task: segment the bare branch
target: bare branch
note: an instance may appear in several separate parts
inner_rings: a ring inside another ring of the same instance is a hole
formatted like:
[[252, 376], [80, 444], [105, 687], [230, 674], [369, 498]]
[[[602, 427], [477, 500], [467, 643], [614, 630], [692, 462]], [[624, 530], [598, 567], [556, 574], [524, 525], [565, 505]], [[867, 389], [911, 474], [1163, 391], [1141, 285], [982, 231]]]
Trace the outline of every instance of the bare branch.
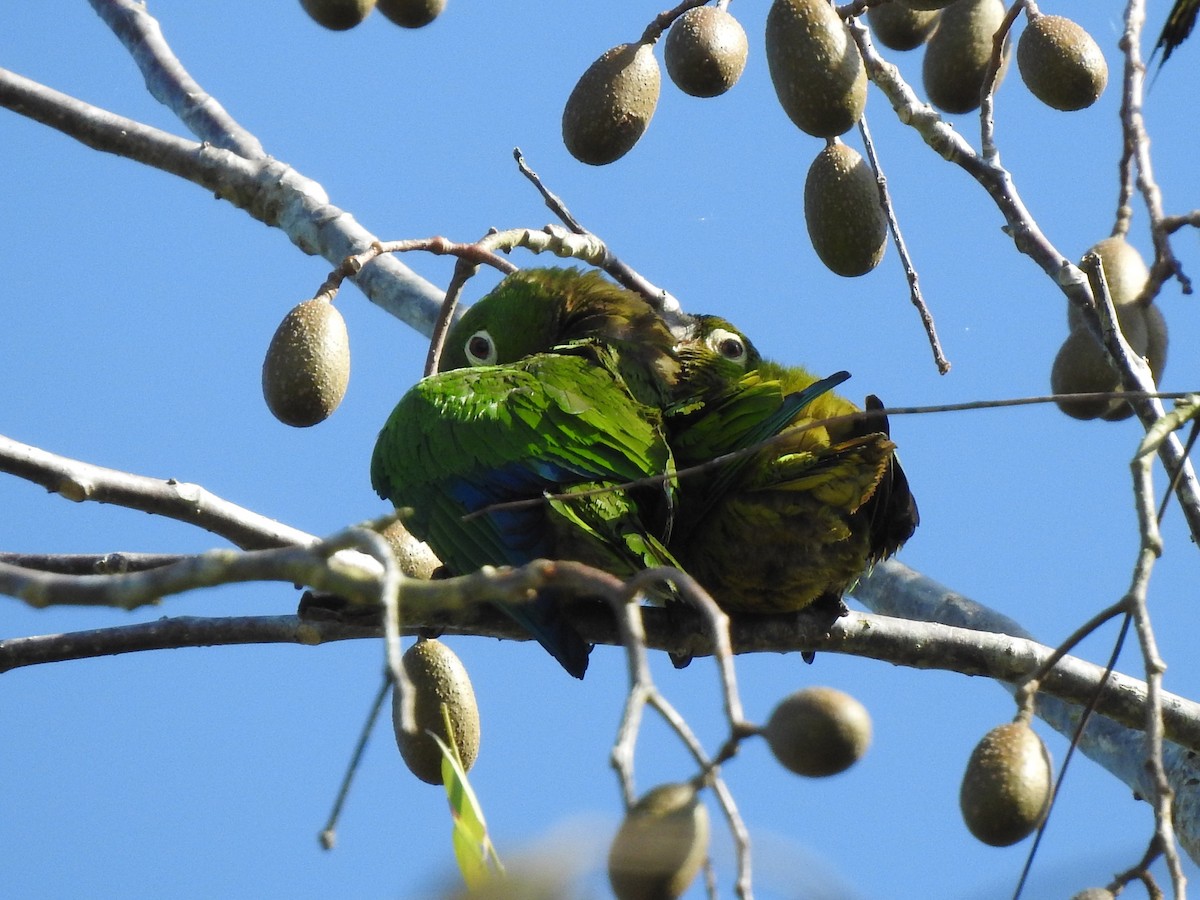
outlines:
[[1147, 683], [1146, 726], [1146, 764], [1154, 790], [1150, 797], [1155, 817], [1155, 831], [1160, 849], [1165, 857], [1177, 897], [1183, 897], [1185, 881], [1175, 837], [1172, 813], [1174, 794], [1165, 765], [1163, 752], [1162, 677], [1166, 665], [1158, 650], [1148, 608], [1148, 585], [1153, 566], [1162, 553], [1163, 544], [1155, 508], [1155, 493], [1152, 477], [1152, 455], [1166, 435], [1150, 432], [1131, 462], [1140, 538], [1139, 552], [1127, 598], [1142, 650]]
[[93, 8], [118, 37], [142, 72], [148, 92], [175, 113], [187, 128], [202, 141], [233, 152], [247, 160], [262, 159], [266, 154], [257, 138], [235, 121], [218, 101], [206, 92], [193, 79], [168, 46], [157, 20], [147, 12], [144, 4], [128, 0], [89, 0]]
[[64, 457], [0, 436], [0, 470], [43, 486], [48, 490], [76, 502], [87, 500], [112, 504], [163, 516], [192, 524], [225, 538], [244, 550], [312, 544], [316, 537], [217, 497], [198, 485], [167, 479], [149, 478]]
[[[282, 230], [304, 253], [320, 255], [334, 265], [366, 249], [378, 240], [348, 213], [331, 204], [322, 187], [277, 159], [248, 160], [228, 150], [190, 141], [83, 102], [0, 67], [0, 105], [60, 131], [94, 149], [122, 156], [191, 181], [268, 225]], [[354, 281], [370, 300], [423, 334], [430, 335], [443, 292], [388, 254], [363, 269]]]
[[[1122, 179], [1121, 199], [1125, 202], [1118, 216], [1124, 215], [1130, 198], [1128, 183], [1131, 157], [1136, 164], [1136, 184], [1149, 215], [1151, 235], [1155, 250], [1155, 258], [1146, 292], [1147, 297], [1155, 296], [1167, 278], [1177, 277], [1184, 293], [1191, 293], [1191, 285], [1170, 245], [1169, 233], [1163, 226], [1164, 214], [1161, 192], [1154, 178], [1149, 141], [1142, 112], [1145, 67], [1140, 56], [1141, 33], [1145, 17], [1145, 0], [1129, 0], [1126, 7], [1125, 25], [1120, 44], [1125, 59], [1121, 110], [1120, 114], [1123, 132]], [[1119, 217], [1118, 225], [1125, 224]]]
[[[567, 227], [571, 233], [596, 241], [601, 250], [591, 261], [623, 286], [639, 294], [656, 309], [673, 329], [681, 326], [683, 318], [681, 303], [666, 290], [656, 286], [611, 251], [606, 244], [582, 225], [567, 208], [564, 202], [543, 183], [539, 175], [528, 166], [518, 146], [513, 154], [520, 172], [532, 183], [542, 196], [547, 206]], [[702, 4], [692, 3], [684, 5], [690, 7]], [[683, 6], [673, 12], [684, 12]]]
[[39, 554], [0, 552], [0, 563], [38, 571], [72, 575], [106, 575], [145, 570], [179, 562], [186, 557], [179, 554], [136, 553], [117, 552], [102, 554]]
[[341, 549], [363, 549], [365, 544], [371, 555], [395, 569], [390, 552], [380, 536], [356, 527], [324, 541], [306, 546], [249, 551], [215, 550], [160, 567], [114, 575], [68, 575], [30, 570], [7, 564], [0, 564], [0, 592], [24, 601], [37, 609], [55, 605], [104, 606], [131, 609], [160, 602], [163, 597], [205, 587], [253, 581], [279, 581], [308, 585], [366, 603], [378, 602], [382, 588], [378, 575], [328, 564], [328, 556]]
[[865, 114], [858, 123], [868, 160], [875, 174], [882, 207], [909, 286], [911, 302], [916, 307], [927, 336], [939, 374], [947, 374], [951, 368], [938, 338], [933, 317], [925, 301], [919, 285], [918, 274], [907, 248], [887, 185], [887, 180], [877, 155]]

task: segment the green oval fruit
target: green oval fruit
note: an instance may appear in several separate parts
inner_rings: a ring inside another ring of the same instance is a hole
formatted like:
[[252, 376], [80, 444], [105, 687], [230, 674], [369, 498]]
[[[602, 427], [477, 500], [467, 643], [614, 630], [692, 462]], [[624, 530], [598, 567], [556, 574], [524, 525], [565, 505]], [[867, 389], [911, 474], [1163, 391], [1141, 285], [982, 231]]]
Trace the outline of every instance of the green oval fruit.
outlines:
[[[943, 111], [954, 114], [966, 113], [978, 108], [985, 75], [993, 50], [993, 37], [999, 28], [1005, 15], [1004, 0], [958, 0], [941, 13], [938, 26], [927, 45], [923, 65], [923, 82], [930, 102]], [[1006, 65], [1002, 64], [997, 82], [1003, 77]]]
[[643, 135], [655, 111], [660, 91], [661, 74], [650, 43], [620, 45], [607, 51], [588, 68], [574, 88], [565, 105], [562, 121], [563, 140], [569, 152], [579, 161], [592, 165], [606, 165], [624, 156]]
[[375, 0], [379, 12], [392, 22], [406, 28], [420, 28], [432, 22], [445, 8], [446, 0]]
[[1169, 339], [1167, 324], [1162, 312], [1154, 303], [1141, 308], [1145, 320], [1147, 335], [1145, 356], [1156, 386], [1161, 382], [1161, 377], [1165, 368]]
[[867, 13], [867, 20], [876, 39], [886, 47], [899, 51], [906, 51], [914, 49], [927, 41], [937, 24], [938, 15], [936, 10], [915, 9], [904, 6], [897, 2], [893, 2], [870, 8]]
[[348, 333], [342, 316], [326, 299], [314, 299], [300, 303], [285, 316], [273, 336], [265, 356], [262, 372], [263, 393], [269, 409], [283, 423], [297, 427], [307, 427], [323, 421], [337, 408], [345, 394], [349, 379], [350, 359]]
[[832, 137], [842, 134], [854, 125], [862, 115], [866, 100], [866, 75], [862, 59], [844, 24], [825, 0], [774, 0], [766, 20], [766, 54], [771, 77], [781, 106], [800, 130], [818, 137]]
[[[405, 764], [414, 775], [426, 783], [439, 785], [443, 783], [441, 772], [442, 754], [436, 743], [425, 731], [431, 731], [448, 745], [456, 746], [465, 772], [469, 771], [478, 755], [480, 736], [479, 713], [470, 679], [460, 659], [438, 639], [418, 640], [403, 656], [404, 669], [413, 686], [416, 733], [402, 731], [397, 691], [393, 691], [392, 719], [397, 744]], [[453, 745], [447, 732], [442, 713], [443, 706], [447, 709], [453, 730]]]
[[331, 30], [347, 30], [361, 23], [369, 14], [375, 5], [375, 0], [301, 0], [301, 5], [311, 18], [319, 24]]
[[1107, 84], [1108, 68], [1102, 52], [1089, 33], [1076, 23], [1062, 16], [1038, 15], [1031, 20], [1018, 41], [1017, 60], [1021, 77], [1031, 92], [1042, 102], [1055, 109], [1067, 111], [1088, 107], [1098, 99]]
[[674, 22], [667, 34], [664, 49], [664, 59], [669, 77], [685, 93], [698, 97], [713, 97], [724, 93], [732, 87], [741, 76], [748, 55], [748, 41], [744, 30], [735, 18], [724, 10], [709, 6], [702, 6], [688, 10]]
[[379, 533], [387, 542], [401, 573], [408, 577], [424, 580], [430, 580], [435, 572], [442, 564], [427, 544], [419, 540], [408, 531], [402, 521], [396, 520]]
[[1050, 757], [1043, 743], [1027, 724], [1018, 721], [999, 726], [988, 732], [975, 748], [968, 762], [960, 790], [960, 805], [965, 822], [974, 837], [992, 846], [1008, 846], [1022, 840], [1036, 829], [1048, 811], [1052, 794], [1052, 774]]
[[[1109, 364], [1104, 350], [1087, 329], [1077, 329], [1070, 333], [1055, 357], [1050, 378], [1052, 393], [1066, 394], [1116, 391], [1120, 389], [1119, 376]], [[1104, 398], [1056, 398], [1055, 402], [1061, 411], [1074, 418], [1085, 420], [1095, 419], [1113, 410], [1117, 401]]]
[[648, 792], [629, 810], [612, 843], [608, 858], [608, 873], [611, 886], [618, 900], [672, 900], [681, 896], [692, 882], [707, 854], [709, 839], [709, 820], [707, 811], [690, 783], [660, 785]]
[[[1136, 301], [1144, 290], [1149, 279], [1149, 269], [1140, 253], [1121, 236], [1113, 236], [1099, 241], [1085, 253], [1096, 253], [1100, 258], [1102, 270], [1114, 305], [1118, 310]], [[1083, 325], [1083, 313], [1071, 303], [1068, 307], [1068, 326], [1074, 329]]]
[[835, 141], [817, 155], [807, 174], [804, 192], [805, 218], [810, 240], [821, 261], [833, 272], [848, 278], [865, 274], [879, 264], [886, 250], [887, 226], [874, 173], [858, 152], [844, 144]]
[[836, 774], [848, 768], [865, 754], [871, 739], [871, 719], [865, 707], [853, 697], [841, 691], [826, 687], [812, 687], [792, 693], [777, 705], [762, 732], [773, 754], [782, 765], [794, 773], [811, 777], [821, 777]]
[[926, 11], [941, 10], [957, 0], [894, 0], [895, 5], [899, 5], [907, 7], [914, 10]]

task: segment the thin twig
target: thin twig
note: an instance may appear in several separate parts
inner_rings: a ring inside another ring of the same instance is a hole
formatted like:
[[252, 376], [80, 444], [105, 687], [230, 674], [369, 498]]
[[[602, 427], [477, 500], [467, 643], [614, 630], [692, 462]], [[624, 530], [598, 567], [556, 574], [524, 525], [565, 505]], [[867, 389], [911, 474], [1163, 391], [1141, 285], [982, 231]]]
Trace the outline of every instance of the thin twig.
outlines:
[[539, 175], [528, 166], [519, 147], [514, 149], [513, 154], [519, 170], [537, 189], [550, 209], [567, 227], [573, 234], [595, 241], [601, 251], [593, 254], [588, 261], [609, 274], [618, 283], [641, 296], [656, 309], [673, 330], [685, 327], [688, 321], [677, 298], [664, 289], [659, 288], [614, 254], [602, 240], [584, 227], [569, 210], [563, 201], [544, 184]]
[[1156, 834], [1170, 873], [1176, 897], [1184, 898], [1186, 883], [1174, 830], [1172, 811], [1174, 794], [1163, 760], [1164, 728], [1162, 702], [1162, 676], [1166, 666], [1158, 650], [1148, 608], [1148, 585], [1153, 566], [1162, 553], [1163, 543], [1155, 507], [1155, 493], [1153, 483], [1153, 456], [1156, 442], [1161, 442], [1163, 435], [1150, 434], [1141, 444], [1131, 463], [1140, 537], [1140, 547], [1128, 596], [1135, 629], [1141, 645], [1146, 675], [1147, 694], [1146, 713], [1146, 762], [1156, 792], [1150, 799], [1154, 809]]
[[999, 151], [995, 138], [995, 118], [994, 114], [995, 96], [1009, 43], [1009, 34], [1016, 19], [1025, 5], [1024, 0], [1016, 0], [1007, 11], [992, 39], [993, 43], [992, 51], [985, 71], [981, 88], [980, 109], [981, 153], [983, 160], [990, 164], [999, 164]]
[[323, 849], [330, 850], [334, 849], [336, 842], [336, 827], [349, 792], [350, 787], [358, 770], [376, 721], [392, 685], [392, 681], [389, 673], [385, 673], [380, 687], [373, 701], [345, 772], [332, 808], [326, 823], [318, 835], [318, 839]]
[[708, 0], [684, 0], [675, 7], [658, 15], [646, 26], [640, 39], [642, 43], [648, 43], [652, 44], [658, 40], [663, 32], [668, 29], [677, 18], [690, 9], [707, 4]]
[[[1168, 233], [1162, 226], [1164, 216], [1162, 195], [1154, 178], [1149, 139], [1146, 132], [1142, 108], [1145, 68], [1140, 56], [1141, 34], [1145, 18], [1144, 0], [1129, 0], [1126, 6], [1125, 25], [1120, 44], [1125, 57], [1123, 93], [1121, 116], [1125, 154], [1131, 151], [1136, 167], [1136, 185], [1142, 195], [1150, 220], [1150, 231], [1155, 250], [1155, 257], [1149, 281], [1143, 295], [1145, 302], [1156, 296], [1164, 282], [1172, 276], [1177, 278], [1184, 293], [1191, 294], [1192, 287], [1171, 247]], [[1123, 176], [1129, 166], [1122, 158]]]
[[882, 207], [909, 286], [911, 302], [918, 312], [940, 374], [947, 374], [951, 368], [938, 338], [933, 317], [924, 299], [919, 284], [918, 274], [907, 248], [887, 185], [887, 179], [877, 155], [865, 113], [858, 123], [868, 160], [875, 174]]

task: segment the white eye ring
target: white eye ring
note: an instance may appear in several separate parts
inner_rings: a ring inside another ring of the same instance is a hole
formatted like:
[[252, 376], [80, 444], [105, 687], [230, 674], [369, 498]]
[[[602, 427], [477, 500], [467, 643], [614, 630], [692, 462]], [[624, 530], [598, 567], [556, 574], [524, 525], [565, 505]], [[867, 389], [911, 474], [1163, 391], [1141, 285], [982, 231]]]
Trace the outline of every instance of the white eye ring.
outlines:
[[490, 334], [485, 328], [471, 335], [464, 344], [464, 352], [469, 362], [473, 366], [493, 365], [497, 363], [498, 355], [495, 343]]
[[716, 328], [706, 336], [705, 341], [711, 350], [726, 360], [743, 365], [748, 361], [748, 354], [745, 342], [738, 334], [723, 328]]

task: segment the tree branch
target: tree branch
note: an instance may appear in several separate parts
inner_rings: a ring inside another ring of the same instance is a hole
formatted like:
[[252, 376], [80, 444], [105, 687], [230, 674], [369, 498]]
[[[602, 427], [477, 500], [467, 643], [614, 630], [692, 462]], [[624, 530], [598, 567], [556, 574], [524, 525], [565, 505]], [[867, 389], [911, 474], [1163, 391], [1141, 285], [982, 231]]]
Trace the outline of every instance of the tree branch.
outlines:
[[267, 155], [257, 138], [235, 121], [222, 105], [195, 82], [167, 44], [157, 20], [148, 13], [144, 5], [133, 0], [89, 0], [93, 8], [119, 39], [143, 74], [147, 91], [171, 110], [192, 133], [202, 141], [233, 152], [249, 160], [262, 159]]
[[217, 497], [198, 485], [167, 479], [149, 478], [62, 457], [0, 435], [0, 470], [38, 484], [76, 503], [88, 500], [121, 506], [189, 523], [225, 538], [242, 549], [251, 550], [314, 543], [316, 537]]
[[[0, 105], [53, 128], [94, 149], [124, 157], [191, 181], [268, 225], [282, 230], [305, 253], [321, 256], [336, 266], [347, 257], [365, 250], [378, 240], [348, 213], [331, 204], [323, 188], [284, 163], [269, 157], [250, 161], [229, 150], [187, 140], [71, 97], [0, 67]], [[354, 281], [370, 300], [426, 336], [431, 333], [444, 292], [415, 273], [389, 254], [364, 267]]]
[[[875, 51], [861, 22], [855, 19], [847, 23], [866, 65], [868, 76], [888, 97], [900, 122], [914, 128], [934, 151], [972, 176], [990, 196], [1004, 218], [1005, 228], [1018, 251], [1030, 257], [1051, 279], [1073, 304], [1088, 312], [1096, 309], [1095, 299], [1083, 272], [1059, 252], [1041, 230], [1023, 202], [1009, 172], [999, 163], [998, 154], [988, 160], [977, 154], [966, 139], [947, 124], [931, 106], [922, 102], [894, 65], [886, 61]], [[1176, 494], [1195, 542], [1200, 546], [1200, 485], [1179, 440], [1172, 436], [1160, 446], [1159, 457], [1169, 472], [1182, 472], [1176, 487]], [[1130, 389], [1147, 390], [1145, 383], [1135, 388], [1137, 377], [1132, 371], [1122, 371], [1123, 382]], [[1135, 405], [1148, 428], [1148, 412], [1152, 408]], [[1161, 404], [1156, 413], [1162, 415]]]

